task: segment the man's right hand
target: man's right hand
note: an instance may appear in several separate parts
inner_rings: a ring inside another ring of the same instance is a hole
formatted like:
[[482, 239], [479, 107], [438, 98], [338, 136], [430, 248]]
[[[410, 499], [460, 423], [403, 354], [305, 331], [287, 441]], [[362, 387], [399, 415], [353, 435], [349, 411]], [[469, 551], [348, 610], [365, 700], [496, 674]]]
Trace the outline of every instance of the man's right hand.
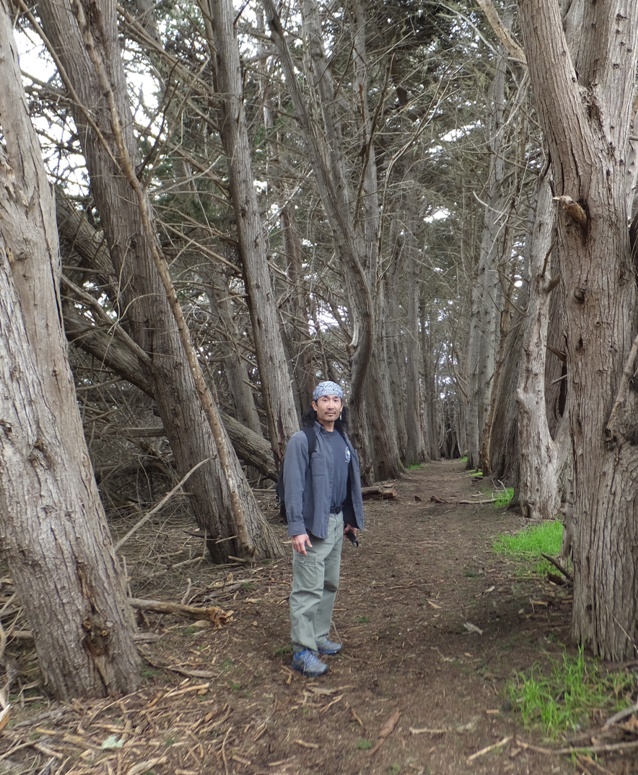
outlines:
[[306, 545], [312, 547], [308, 534], [300, 534], [292, 537], [292, 546], [294, 551], [307, 556]]

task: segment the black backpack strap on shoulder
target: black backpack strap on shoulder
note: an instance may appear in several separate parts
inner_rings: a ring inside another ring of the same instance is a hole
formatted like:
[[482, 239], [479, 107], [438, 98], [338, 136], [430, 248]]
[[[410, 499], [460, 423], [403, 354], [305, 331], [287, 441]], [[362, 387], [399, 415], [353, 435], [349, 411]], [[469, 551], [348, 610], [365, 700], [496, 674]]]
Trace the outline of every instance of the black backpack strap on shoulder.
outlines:
[[305, 433], [308, 443], [308, 459], [310, 465], [310, 459], [316, 448], [316, 435], [315, 431], [314, 426], [303, 426], [301, 430]]

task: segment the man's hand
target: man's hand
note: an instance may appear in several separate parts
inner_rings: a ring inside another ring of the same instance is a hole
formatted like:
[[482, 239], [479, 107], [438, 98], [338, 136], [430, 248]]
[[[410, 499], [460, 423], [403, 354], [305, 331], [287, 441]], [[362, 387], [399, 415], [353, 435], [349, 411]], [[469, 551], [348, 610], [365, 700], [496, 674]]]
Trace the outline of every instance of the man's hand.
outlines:
[[300, 534], [292, 537], [292, 546], [294, 551], [307, 556], [306, 545], [312, 547], [308, 534]]
[[358, 529], [352, 525], [346, 524], [344, 527], [344, 535], [356, 548], [359, 544], [358, 539]]

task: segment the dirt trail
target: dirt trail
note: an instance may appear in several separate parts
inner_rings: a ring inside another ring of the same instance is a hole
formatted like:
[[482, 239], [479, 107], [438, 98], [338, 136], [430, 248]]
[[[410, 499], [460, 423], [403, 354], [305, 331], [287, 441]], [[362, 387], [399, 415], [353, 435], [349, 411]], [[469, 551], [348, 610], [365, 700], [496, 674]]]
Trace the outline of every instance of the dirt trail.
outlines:
[[[511, 673], [559, 651], [566, 638], [567, 609], [544, 585], [517, 577], [513, 567], [489, 551], [494, 535], [519, 529], [523, 523], [518, 515], [486, 505], [458, 503], [481, 495], [459, 462], [434, 463], [410, 473], [397, 483], [398, 499], [366, 502], [367, 527], [358, 549], [345, 545], [342, 578], [334, 621], [345, 650], [331, 660], [329, 674], [311, 682], [289, 669], [287, 596], [290, 582], [289, 558], [254, 568], [215, 568], [195, 561], [202, 544], [182, 518], [150, 527], [126, 556], [134, 595], [219, 605], [235, 612], [231, 623], [219, 628], [149, 613], [141, 625], [149, 640], [141, 646], [148, 660], [143, 688], [119, 701], [99, 701], [62, 706], [47, 704], [34, 712], [28, 690], [23, 692], [24, 706], [14, 718], [24, 724], [4, 731], [0, 739], [0, 773], [36, 772], [90, 774], [124, 773], [258, 775], [359, 775], [464, 775], [468, 773], [552, 775], [577, 772], [568, 760], [524, 747], [543, 741], [521, 732], [502, 692]], [[156, 554], [152, 563], [148, 558], [151, 544]]]

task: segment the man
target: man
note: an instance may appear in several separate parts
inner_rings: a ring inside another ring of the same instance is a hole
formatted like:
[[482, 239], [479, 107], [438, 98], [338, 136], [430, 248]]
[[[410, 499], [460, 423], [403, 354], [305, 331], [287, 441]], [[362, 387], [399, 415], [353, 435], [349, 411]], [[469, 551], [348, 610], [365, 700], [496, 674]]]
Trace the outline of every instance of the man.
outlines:
[[293, 649], [292, 667], [307, 676], [316, 677], [328, 671], [328, 665], [319, 658], [336, 654], [342, 649], [342, 644], [328, 640], [335, 598], [339, 582], [341, 554], [344, 534], [349, 534], [354, 543], [358, 532], [364, 525], [359, 458], [345, 432], [342, 414], [344, 393], [340, 385], [326, 380], [317, 385], [313, 393], [312, 411], [305, 416], [305, 424], [311, 424], [315, 433], [316, 444], [310, 460], [308, 437], [304, 431], [297, 432], [289, 440], [285, 456], [283, 474], [288, 535], [292, 537], [293, 559], [293, 578], [290, 599], [291, 637]]

